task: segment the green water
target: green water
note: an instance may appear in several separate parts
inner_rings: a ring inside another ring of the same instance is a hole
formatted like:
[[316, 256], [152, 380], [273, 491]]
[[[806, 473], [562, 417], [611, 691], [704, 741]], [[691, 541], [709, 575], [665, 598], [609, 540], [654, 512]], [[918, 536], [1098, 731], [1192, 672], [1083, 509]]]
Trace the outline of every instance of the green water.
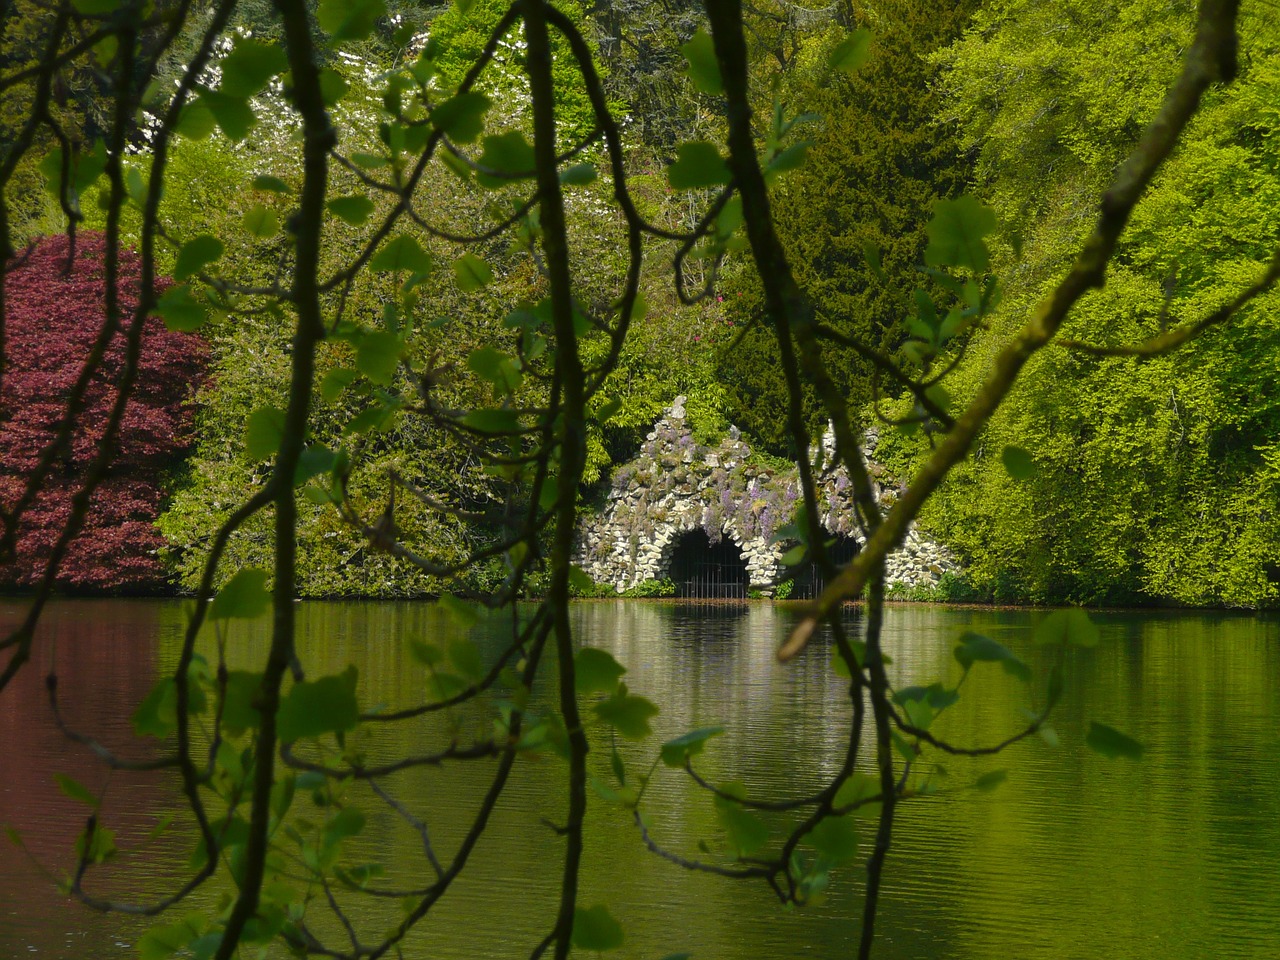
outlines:
[[[1068, 693], [1053, 719], [1061, 746], [1031, 740], [994, 759], [947, 761], [950, 784], [967, 785], [983, 772], [1007, 767], [1010, 779], [993, 794], [961, 790], [903, 804], [887, 871], [876, 956], [892, 960], [1280, 958], [1280, 620], [1249, 616], [1143, 613], [1098, 615], [1102, 645], [1073, 653], [1065, 663]], [[54, 880], [68, 871], [86, 809], [58, 791], [54, 771], [107, 790], [103, 815], [127, 852], [89, 884], [100, 894], [141, 901], [167, 891], [183, 877], [189, 836], [180, 823], [154, 841], [146, 836], [162, 814], [180, 809], [175, 785], [166, 775], [107, 774], [84, 749], [66, 741], [51, 723], [42, 676], [56, 666], [67, 719], [125, 754], [145, 756], [155, 745], [131, 741], [127, 716], [176, 655], [183, 615], [177, 602], [83, 602], [64, 603], [49, 613], [33, 664], [0, 699], [0, 820], [19, 829], [31, 855], [9, 848], [0, 859], [0, 957], [89, 958], [134, 956], [137, 921], [90, 912], [58, 895]], [[611, 601], [575, 608], [578, 635], [626, 663], [630, 688], [662, 705], [653, 743], [625, 751], [634, 770], [662, 740], [713, 722], [728, 727], [699, 763], [708, 778], [743, 780], [758, 798], [802, 795], [836, 766], [849, 707], [822, 644], [784, 668], [772, 654], [792, 615], [784, 606], [718, 607]], [[701, 958], [845, 957], [854, 950], [861, 899], [858, 866], [835, 873], [827, 901], [800, 911], [783, 909], [765, 885], [687, 873], [647, 852], [627, 816], [592, 797], [582, 902], [607, 903], [627, 931], [620, 957], [657, 958], [682, 950]], [[543, 823], [563, 818], [564, 768], [552, 759], [520, 764], [467, 870], [409, 944], [407, 957], [525, 957], [548, 930], [563, 842]], [[305, 604], [300, 607], [303, 659], [313, 678], [357, 663], [363, 704], [410, 705], [423, 695], [424, 675], [404, 654], [406, 637], [441, 639], [452, 629], [428, 604]], [[1031, 613], [892, 608], [885, 631], [895, 685], [955, 680], [951, 647], [962, 630], [979, 629], [1013, 648], [1043, 675], [1047, 654], [1030, 644]], [[397, 774], [388, 787], [426, 822], [441, 857], [453, 851], [494, 769], [489, 761]], [[959, 743], [990, 744], [1019, 728], [1027, 690], [996, 668], [977, 672], [935, 731]], [[646, 798], [655, 837], [672, 850], [697, 858], [699, 841], [719, 842], [712, 805], [681, 773], [661, 770]], [[391, 885], [425, 882], [421, 838], [366, 792], [352, 795], [370, 814], [354, 859], [382, 860]], [[450, 737], [438, 719], [378, 730], [364, 745], [374, 757], [431, 751]], [[1143, 761], [1104, 760], [1081, 745], [1090, 719], [1121, 728], [1146, 744]], [[373, 942], [398, 912], [396, 902], [351, 903], [352, 922]], [[265, 646], [265, 625], [229, 637], [231, 666], [249, 667]], [[487, 736], [489, 720], [481, 711], [462, 711], [452, 718], [459, 741]], [[593, 767], [607, 777], [605, 751], [595, 750]], [[498, 638], [479, 631], [481, 647], [497, 649]], [[13, 605], [0, 608], [0, 622], [18, 615]]]

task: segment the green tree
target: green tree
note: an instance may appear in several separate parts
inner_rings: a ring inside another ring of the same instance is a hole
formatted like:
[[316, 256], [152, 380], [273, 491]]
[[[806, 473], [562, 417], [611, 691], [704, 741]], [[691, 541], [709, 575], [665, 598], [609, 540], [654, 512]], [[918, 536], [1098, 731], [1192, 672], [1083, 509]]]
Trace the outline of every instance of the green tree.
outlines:
[[[788, 76], [779, 101], [812, 117], [795, 128], [795, 140], [809, 144], [807, 162], [795, 175], [779, 182], [772, 196], [775, 216], [798, 282], [811, 299], [819, 319], [841, 335], [881, 351], [891, 351], [903, 339], [903, 320], [916, 309], [914, 295], [926, 242], [925, 228], [937, 200], [956, 196], [967, 184], [971, 171], [958, 142], [955, 123], [939, 122], [938, 69], [929, 56], [959, 37], [977, 3], [936, 4], [914, 0], [897, 0], [858, 10], [856, 19], [874, 30], [870, 58], [864, 69], [851, 73], [831, 67], [830, 54], [845, 36], [835, 25], [811, 39]], [[778, 454], [795, 456], [787, 441], [785, 385], [775, 376], [779, 354], [766, 329], [759, 328], [724, 349], [719, 368], [731, 391], [730, 418]], [[854, 409], [871, 404], [881, 372], [869, 359], [849, 351], [832, 363], [833, 376]], [[731, 315], [740, 327], [759, 319], [765, 307], [759, 282], [749, 272], [729, 293]], [[811, 415], [821, 421], [816, 395], [809, 400]], [[898, 385], [881, 385], [896, 396]]]
[[[1275, 293], [1264, 294], [1230, 329], [1213, 330], [1176, 352], [1140, 360], [1108, 353], [1229, 302], [1244, 279], [1265, 269], [1275, 241], [1266, 216], [1280, 204], [1276, 143], [1262, 133], [1274, 121], [1280, 32], [1261, 14], [1242, 21], [1249, 45], [1237, 84], [1212, 93], [1138, 208], [1103, 289], [1082, 302], [1065, 330], [1078, 346], [1049, 351], [1032, 361], [1022, 386], [990, 424], [978, 456], [958, 471], [929, 514], [936, 529], [965, 553], [974, 584], [994, 597], [1117, 603], [1150, 600], [1257, 607], [1277, 597], [1275, 438], [1280, 427], [1275, 400], [1256, 386], [1274, 376], [1280, 342], [1270, 316], [1276, 305]], [[975, 145], [982, 187], [1003, 219], [1007, 245], [998, 267], [1007, 278], [1003, 306], [953, 382], [959, 396], [970, 396], [984, 376], [989, 356], [1051, 287], [1088, 225], [1084, 215], [1173, 74], [1172, 56], [1189, 42], [1188, 5], [1131, 4], [1118, 11], [1083, 3], [1055, 6], [1001, 2], [981, 13], [975, 31], [940, 57], [947, 66], [948, 108]], [[1007, 444], [1020, 444], [1033, 454], [1038, 469], [1030, 480], [1012, 481], [999, 459]]]

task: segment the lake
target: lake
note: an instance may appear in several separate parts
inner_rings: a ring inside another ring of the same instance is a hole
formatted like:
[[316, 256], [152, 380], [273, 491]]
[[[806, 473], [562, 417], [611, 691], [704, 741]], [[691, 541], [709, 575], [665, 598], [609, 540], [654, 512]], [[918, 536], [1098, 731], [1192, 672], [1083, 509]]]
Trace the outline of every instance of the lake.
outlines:
[[[996, 758], [942, 758], [941, 793], [902, 804], [886, 872], [876, 956], [885, 960], [1036, 960], [1256, 958], [1280, 956], [1280, 620], [1272, 616], [1149, 612], [1096, 614], [1102, 644], [1065, 656], [1066, 695], [1051, 719], [1060, 746], [1032, 737]], [[67, 721], [130, 756], [149, 756], [156, 744], [131, 739], [128, 716], [177, 656], [184, 616], [179, 601], [83, 601], [61, 602], [48, 613], [33, 662], [0, 698], [0, 821], [19, 831], [28, 853], [9, 846], [0, 860], [0, 956], [78, 959], [136, 956], [137, 920], [92, 912], [57, 893], [56, 881], [74, 865], [73, 845], [89, 808], [60, 792], [53, 774], [64, 773], [105, 794], [102, 820], [117, 832], [123, 856], [92, 876], [94, 892], [137, 901], [165, 893], [183, 877], [193, 835], [181, 820], [154, 839], [148, 836], [162, 816], [181, 809], [176, 784], [170, 775], [110, 773], [53, 726], [42, 677], [55, 666]], [[607, 650], [628, 667], [627, 684], [662, 707], [649, 742], [621, 746], [631, 774], [647, 769], [661, 742], [700, 726], [724, 724], [697, 766], [712, 781], [740, 780], [760, 800], [801, 795], [837, 767], [850, 706], [823, 642], [785, 666], [773, 654], [796, 612], [785, 604], [707, 605], [619, 601], [582, 603], [573, 610], [581, 641]], [[618, 957], [657, 958], [681, 951], [701, 958], [845, 958], [857, 949], [861, 864], [835, 871], [824, 901], [799, 910], [783, 908], [764, 883], [690, 874], [646, 851], [628, 815], [591, 794], [581, 903], [607, 903], [627, 934]], [[548, 930], [562, 842], [546, 824], [564, 817], [564, 764], [551, 757], [517, 763], [508, 791], [466, 871], [408, 945], [408, 958], [525, 957]], [[1013, 649], [1037, 672], [1034, 692], [993, 665], [976, 666], [959, 702], [936, 721], [935, 732], [961, 744], [990, 745], [1019, 729], [1056, 653], [1033, 645], [1034, 612], [894, 606], [884, 630], [894, 685], [954, 683], [960, 673], [951, 651], [963, 630], [982, 631]], [[458, 630], [431, 604], [306, 603], [299, 607], [302, 658], [312, 679], [357, 664], [361, 705], [407, 706], [422, 698], [426, 677], [405, 651], [408, 638], [439, 640]], [[428, 824], [440, 855], [451, 853], [493, 770], [494, 760], [398, 773], [387, 786]], [[704, 859], [722, 843], [711, 800], [681, 772], [658, 767], [644, 801], [656, 840], [682, 855]], [[386, 863], [388, 884], [421, 882], [424, 863], [419, 835], [359, 786], [350, 795], [370, 816], [351, 859]], [[487, 736], [491, 715], [469, 708], [449, 718], [378, 727], [361, 742], [373, 757]], [[1091, 719], [1122, 729], [1145, 744], [1141, 761], [1101, 758], [1082, 743]], [[227, 638], [229, 665], [248, 669], [265, 648], [266, 620], [234, 629]], [[371, 908], [352, 906], [353, 921], [373, 940], [399, 915], [396, 901], [380, 901]], [[593, 725], [592, 772], [609, 780], [607, 733]], [[969, 788], [980, 774], [1006, 768], [1008, 780], [989, 794]], [[473, 634], [483, 651], [498, 650], [499, 632], [480, 626]], [[12, 622], [22, 608], [11, 600], [0, 605], [0, 622]], [[535, 688], [535, 702], [555, 694]], [[199, 896], [189, 910], [210, 908]]]

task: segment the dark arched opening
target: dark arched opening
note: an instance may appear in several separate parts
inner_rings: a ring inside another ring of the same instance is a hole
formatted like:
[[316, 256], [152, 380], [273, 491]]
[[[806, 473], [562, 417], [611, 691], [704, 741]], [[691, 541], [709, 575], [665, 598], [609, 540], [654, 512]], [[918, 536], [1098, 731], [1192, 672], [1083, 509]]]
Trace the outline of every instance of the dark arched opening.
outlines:
[[[794, 583], [789, 597], [793, 599], [815, 599], [820, 595], [826, 584], [821, 570], [817, 564], [810, 563], [795, 574]], [[827, 549], [828, 556], [837, 568], [847, 565], [857, 554], [860, 548], [858, 541], [851, 537], [838, 536]]]
[[714, 545], [701, 529], [680, 535], [675, 544], [670, 565], [670, 579], [676, 584], [676, 597], [695, 599], [746, 599], [749, 584], [749, 574], [741, 551], [731, 539], [724, 538]]

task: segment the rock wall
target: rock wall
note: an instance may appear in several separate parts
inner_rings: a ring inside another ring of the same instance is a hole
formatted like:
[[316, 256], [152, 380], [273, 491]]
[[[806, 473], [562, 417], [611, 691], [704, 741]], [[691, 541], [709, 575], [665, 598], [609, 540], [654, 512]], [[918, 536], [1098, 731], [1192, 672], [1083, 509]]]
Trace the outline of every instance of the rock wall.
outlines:
[[[685, 420], [684, 398], [680, 396], [648, 435], [638, 458], [616, 470], [604, 511], [585, 520], [579, 532], [577, 563], [598, 583], [610, 584], [619, 592], [668, 576], [673, 553], [680, 535], [702, 529], [713, 544], [727, 537], [741, 550], [752, 588], [767, 596], [788, 575], [781, 558], [791, 544], [772, 541], [777, 530], [791, 521], [800, 493], [797, 469], [777, 470], [751, 460], [751, 450], [735, 429], [714, 449], [696, 443]], [[947, 549], [911, 528], [902, 547], [887, 559], [887, 578], [890, 586], [933, 587], [944, 573], [959, 570], [956, 561]], [[865, 542], [854, 521], [851, 484], [843, 468], [823, 473], [818, 483], [823, 525], [831, 533]], [[886, 506], [896, 498], [897, 490], [872, 458], [877, 435], [868, 432], [866, 450], [879, 501]], [[828, 434], [826, 463], [833, 461], [833, 441]]]

